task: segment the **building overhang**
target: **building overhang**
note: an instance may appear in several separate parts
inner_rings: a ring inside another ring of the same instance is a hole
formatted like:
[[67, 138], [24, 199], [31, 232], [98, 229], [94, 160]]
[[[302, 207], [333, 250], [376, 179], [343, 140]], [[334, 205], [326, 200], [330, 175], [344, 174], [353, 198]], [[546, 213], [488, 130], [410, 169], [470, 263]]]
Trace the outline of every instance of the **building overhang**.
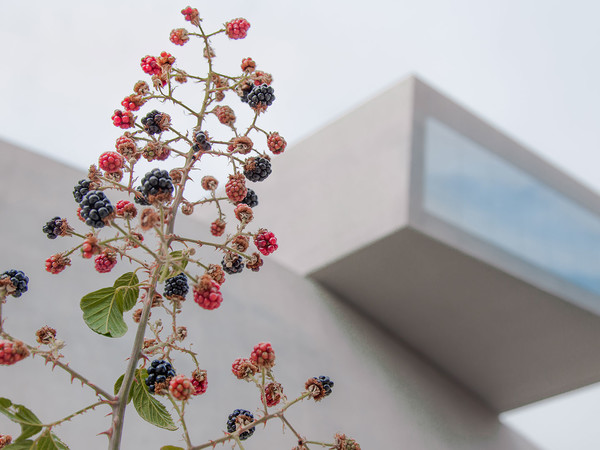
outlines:
[[425, 356], [432, 363], [500, 412], [600, 381], [600, 359], [596, 357], [600, 336], [600, 203], [599, 197], [485, 122], [412, 76], [289, 150], [286, 160], [275, 164], [271, 190], [259, 195], [288, 206], [265, 218], [280, 237], [279, 261], [296, 271], [308, 275], [353, 305]]

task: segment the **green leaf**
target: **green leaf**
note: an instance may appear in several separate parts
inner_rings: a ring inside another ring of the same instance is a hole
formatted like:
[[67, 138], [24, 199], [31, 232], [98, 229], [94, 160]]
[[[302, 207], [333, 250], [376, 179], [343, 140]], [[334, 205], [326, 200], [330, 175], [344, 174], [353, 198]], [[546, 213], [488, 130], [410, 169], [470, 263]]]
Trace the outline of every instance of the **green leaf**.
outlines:
[[[170, 264], [164, 266], [159, 279], [159, 282], [164, 282], [166, 279], [171, 278], [181, 273], [182, 273], [180, 269], [172, 266]], [[170, 253], [170, 260], [178, 265], [181, 269], [185, 269], [188, 263], [188, 260], [183, 258], [184, 254], [183, 250], [178, 250]]]
[[177, 429], [171, 416], [164, 405], [153, 396], [149, 392], [145, 384], [145, 380], [148, 375], [146, 369], [138, 369], [136, 372], [136, 381], [133, 386], [133, 404], [140, 417], [150, 423], [158, 427], [173, 431]]
[[51, 433], [45, 433], [38, 441], [36, 450], [69, 450], [67, 446], [55, 435]]
[[181, 447], [174, 446], [170, 445], [166, 445], [168, 446], [164, 446], [159, 450], [185, 450]]
[[[124, 374], [119, 377], [115, 383], [114, 388], [114, 394], [117, 395], [121, 387], [122, 383], [124, 379]], [[133, 385], [132, 385], [129, 392], [128, 401], [127, 403], [131, 402], [133, 395]]]
[[139, 280], [137, 276], [134, 272], [130, 272], [123, 275], [116, 280], [113, 287], [116, 289], [115, 299], [121, 310], [123, 312], [131, 310], [135, 306], [139, 293]]
[[86, 324], [94, 331], [105, 336], [114, 338], [123, 336], [127, 331], [127, 326], [123, 319], [123, 311], [117, 299], [116, 291], [116, 287], [108, 287], [92, 292], [84, 296], [81, 300], [80, 307], [83, 312], [83, 318]]
[[10, 445], [7, 447], [5, 447], [5, 450], [32, 450], [37, 449], [37, 445], [34, 441], [28, 440], [24, 441], [21, 441], [15, 442]]
[[23, 441], [36, 434], [42, 430], [41, 422], [34, 413], [23, 405], [14, 404], [8, 399], [4, 398], [0, 398], [0, 412], [14, 422], [20, 424], [21, 428], [21, 435], [16, 440], [16, 442]]

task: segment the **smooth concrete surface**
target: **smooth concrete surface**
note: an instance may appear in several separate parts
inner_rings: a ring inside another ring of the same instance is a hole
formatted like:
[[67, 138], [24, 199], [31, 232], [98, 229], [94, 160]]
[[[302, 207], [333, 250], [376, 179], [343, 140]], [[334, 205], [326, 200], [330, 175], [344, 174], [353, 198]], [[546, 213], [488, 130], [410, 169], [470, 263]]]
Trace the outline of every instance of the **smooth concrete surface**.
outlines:
[[260, 192], [260, 201], [278, 206], [261, 213], [282, 244], [280, 254], [276, 256], [277, 261], [296, 272], [305, 275], [391, 232], [400, 225], [408, 223], [410, 150], [414, 78], [408, 78], [350, 113], [327, 125], [322, 129], [286, 151], [285, 157], [274, 158], [274, 169], [269, 178], [270, 189]]
[[311, 274], [313, 278], [381, 324], [393, 334], [422, 353], [443, 371], [471, 390], [494, 410], [505, 411], [596, 382], [600, 380], [600, 361], [595, 356], [600, 340], [600, 318], [565, 301], [414, 229], [405, 228]]
[[[188, 298], [179, 321], [187, 327], [202, 366], [208, 370], [208, 392], [192, 401], [186, 415], [194, 444], [222, 436], [227, 415], [237, 407], [255, 411], [260, 404], [257, 389], [230, 374], [230, 364], [237, 356], [248, 356], [255, 342], [271, 341], [277, 354], [275, 373], [290, 399], [300, 392], [307, 377], [326, 374], [335, 381], [334, 393], [319, 404], [308, 400], [290, 410], [289, 419], [308, 438], [328, 442], [336, 431], [355, 437], [365, 449], [489, 450], [534, 449], [532, 445], [498, 421], [495, 411], [391, 334], [318, 285], [269, 260], [258, 274], [247, 271], [228, 278], [223, 286], [224, 302], [218, 310], [204, 311]], [[76, 205], [70, 192], [83, 173], [5, 143], [0, 143], [2, 234], [0, 249], [4, 268], [24, 269], [31, 279], [29, 292], [18, 299], [10, 298], [3, 310], [6, 330], [32, 343], [35, 330], [44, 325], [54, 326], [67, 345], [63, 352], [70, 364], [108, 390], [123, 370], [133, 334], [114, 340], [94, 334], [82, 322], [79, 300], [87, 292], [110, 285], [119, 274], [128, 270], [127, 264], [121, 260], [112, 273], [97, 275], [90, 260], [74, 257], [72, 266], [56, 277], [44, 271], [44, 259], [77, 241], [71, 238], [47, 239], [41, 231], [44, 222], [56, 215], [66, 217], [80, 232], [86, 229], [75, 217]], [[1, 368], [0, 395], [29, 406], [45, 422], [55, 420], [94, 401], [94, 396], [59, 370], [44, 365], [39, 358], [29, 358], [15, 365]], [[99, 409], [54, 430], [73, 448], [106, 448], [106, 437], [96, 435], [108, 427], [107, 410]], [[122, 448], [129, 450], [159, 448], [164, 444], [181, 444], [180, 433], [156, 429], [139, 419], [132, 407], [128, 409]], [[260, 429], [244, 444], [247, 449], [281, 449], [295, 446], [291, 433], [282, 434], [280, 424], [274, 423]], [[183, 233], [192, 237], [209, 226], [189, 220], [180, 223]], [[1, 415], [0, 433], [17, 433], [17, 427]], [[192, 367], [185, 358], [177, 357], [174, 362], [179, 373], [188, 373]], [[263, 201], [259, 208], [278, 208]], [[162, 317], [156, 309], [152, 320]]]

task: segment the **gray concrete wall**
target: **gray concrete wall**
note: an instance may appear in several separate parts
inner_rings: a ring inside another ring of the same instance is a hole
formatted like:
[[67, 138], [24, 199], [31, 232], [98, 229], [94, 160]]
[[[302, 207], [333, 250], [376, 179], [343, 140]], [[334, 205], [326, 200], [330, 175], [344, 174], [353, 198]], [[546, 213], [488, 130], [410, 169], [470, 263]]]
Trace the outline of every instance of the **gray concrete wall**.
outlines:
[[[223, 287], [224, 303], [216, 311], [204, 311], [188, 298], [180, 322], [188, 327], [190, 341], [209, 377], [208, 393], [193, 400], [187, 415], [194, 444], [221, 436], [227, 416], [234, 408], [256, 409], [260, 404], [255, 387], [235, 379], [229, 369], [234, 358], [248, 355], [256, 342], [271, 341], [278, 357], [275, 373], [290, 399], [300, 392], [307, 377], [326, 374], [335, 381], [334, 393], [320, 403], [304, 402], [291, 410], [288, 417], [301, 433], [314, 440], [329, 441], [335, 432], [344, 432], [356, 438], [364, 449], [452, 449], [483, 450], [534, 449], [532, 445], [499, 422], [492, 410], [389, 334], [310, 280], [305, 279], [269, 260], [260, 272], [229, 276]], [[74, 265], [58, 276], [44, 272], [44, 259], [68, 246], [69, 237], [48, 241], [41, 231], [42, 224], [54, 215], [66, 216], [75, 227], [86, 229], [75, 217], [76, 205], [70, 192], [83, 173], [4, 143], [0, 143], [0, 209], [2, 216], [0, 247], [0, 269], [19, 268], [31, 276], [30, 291], [19, 299], [10, 298], [4, 309], [5, 329], [31, 343], [35, 330], [46, 324], [58, 328], [59, 337], [68, 343], [63, 352], [72, 365], [108, 390], [123, 371], [132, 340], [132, 320], [127, 318], [131, 333], [120, 339], [109, 339], [92, 333], [82, 321], [79, 300], [87, 292], [110, 285], [119, 274], [129, 269], [123, 261], [109, 274], [97, 275], [91, 261], [73, 257]], [[0, 395], [29, 406], [44, 421], [54, 420], [94, 401], [93, 396], [57, 368], [54, 372], [38, 358], [0, 369]], [[95, 435], [109, 426], [103, 410], [97, 410], [55, 430], [73, 449], [105, 447], [106, 438]], [[127, 416], [123, 449], [153, 449], [180, 442], [180, 433], [156, 429], [142, 421], [130, 407]], [[286, 449], [295, 445], [292, 434], [282, 434], [280, 424], [272, 423], [247, 441], [246, 449]], [[190, 220], [180, 223], [186, 234], [206, 233], [207, 225]], [[16, 427], [2, 416], [0, 420], [0, 433], [17, 433]], [[188, 373], [192, 366], [180, 356], [174, 361], [179, 373]], [[282, 207], [262, 199], [260, 209]], [[209, 252], [214, 261], [221, 258]], [[298, 221], [312, 223], [307, 217]]]

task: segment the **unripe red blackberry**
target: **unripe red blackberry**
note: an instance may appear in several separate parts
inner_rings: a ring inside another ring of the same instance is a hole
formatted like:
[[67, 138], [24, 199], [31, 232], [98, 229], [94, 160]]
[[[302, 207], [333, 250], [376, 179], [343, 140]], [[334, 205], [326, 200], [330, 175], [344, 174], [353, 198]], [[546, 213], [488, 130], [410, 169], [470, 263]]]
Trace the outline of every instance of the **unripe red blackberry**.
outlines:
[[275, 354], [273, 349], [270, 343], [266, 342], [261, 342], [255, 346], [251, 354], [250, 359], [253, 362], [260, 368], [271, 369], [275, 364]]
[[196, 8], [192, 8], [189, 6], [185, 8], [180, 12], [185, 16], [185, 20], [190, 22], [194, 25], [198, 26], [200, 23], [199, 13], [197, 9]]
[[334, 383], [329, 377], [323, 376], [319, 376], [310, 378], [305, 384], [305, 388], [310, 394], [312, 398], [316, 401], [320, 401], [325, 397], [331, 394]]
[[150, 135], [162, 133], [164, 131], [168, 130], [170, 123], [170, 115], [154, 110], [141, 119], [141, 122], [144, 127], [145, 131]]
[[192, 374], [192, 383], [195, 389], [194, 395], [200, 395], [206, 392], [207, 388], [207, 374], [206, 370], [196, 369]]
[[266, 107], [271, 105], [275, 99], [274, 91], [272, 87], [266, 84], [263, 84], [258, 86], [254, 86], [248, 95], [247, 99], [249, 106], [253, 108]]
[[231, 107], [227, 106], [218, 106], [214, 108], [214, 112], [218, 119], [220, 123], [231, 126], [235, 123], [236, 117], [235, 113]]
[[280, 401], [282, 397], [283, 393], [283, 389], [282, 385], [276, 382], [271, 382], [265, 386], [263, 391], [262, 396], [265, 402], [268, 407], [276, 406]]
[[134, 204], [126, 200], [119, 200], [116, 205], [116, 214], [118, 217], [122, 217], [126, 219], [131, 219], [135, 218], [137, 214], [137, 210]]
[[99, 167], [106, 172], [110, 173], [119, 171], [124, 165], [124, 160], [123, 156], [116, 152], [109, 151], [103, 153], [99, 158]]
[[[254, 422], [254, 417], [251, 412], [246, 410], [240, 409], [236, 409], [233, 413], [229, 415], [227, 423], [227, 430], [229, 433], [233, 433], [237, 430], [245, 427], [249, 425]], [[252, 436], [255, 430], [255, 427], [253, 427], [243, 432], [239, 436], [239, 440], [245, 440]]]
[[239, 203], [241, 203], [245, 204], [252, 208], [256, 207], [258, 204], [258, 197], [257, 195], [252, 189], [248, 188], [247, 191], [246, 197]]
[[245, 185], [245, 180], [243, 175], [238, 173], [239, 174], [229, 175], [229, 180], [227, 183], [225, 188], [227, 197], [231, 200], [236, 203], [242, 201], [246, 197], [247, 193], [247, 189]]
[[144, 176], [141, 181], [141, 193], [147, 198], [149, 202], [153, 203], [156, 201], [161, 202], [165, 202], [171, 199], [174, 188], [171, 178], [168, 171], [155, 168]]
[[129, 111], [124, 112], [120, 110], [115, 110], [113, 115], [111, 118], [115, 126], [124, 129], [130, 128], [134, 126], [134, 119], [133, 114]]
[[150, 75], [161, 75], [161, 69], [156, 58], [152, 56], [146, 56], [141, 59], [141, 66], [144, 72]]
[[63, 271], [67, 266], [71, 265], [71, 260], [67, 257], [60, 253], [58, 253], [48, 258], [45, 262], [45, 267], [47, 271], [53, 274], [57, 274]]
[[95, 264], [95, 268], [98, 273], [107, 273], [111, 271], [117, 263], [117, 257], [115, 252], [105, 250], [104, 252], [97, 256], [94, 260]]
[[183, 272], [173, 277], [169, 278], [165, 281], [165, 286], [163, 295], [168, 299], [175, 300], [184, 301], [189, 289], [187, 276]]
[[273, 82], [273, 78], [271, 74], [258, 70], [256, 71], [250, 75], [250, 79], [253, 81], [256, 86], [263, 84], [269, 85]]
[[82, 252], [82, 256], [87, 259], [91, 258], [92, 256], [101, 252], [101, 248], [98, 244], [97, 238], [93, 235], [89, 235], [84, 241], [81, 248]]
[[29, 351], [24, 343], [17, 340], [13, 341], [3, 340], [0, 343], [0, 365], [12, 365], [29, 356]]
[[91, 181], [87, 179], [84, 179], [79, 181], [77, 185], [74, 187], [73, 194], [74, 197], [76, 202], [79, 203], [81, 202], [83, 198], [89, 191], [91, 187]]
[[192, 381], [185, 376], [181, 374], [174, 377], [170, 380], [169, 385], [169, 391], [174, 398], [178, 400], [184, 401], [190, 399], [192, 395], [194, 395], [196, 390], [192, 383]]
[[225, 231], [226, 227], [226, 222], [221, 219], [217, 219], [211, 223], [211, 225], [210, 230], [212, 235], [216, 237], [222, 236]]
[[246, 160], [244, 167], [244, 174], [247, 179], [253, 182], [258, 182], [263, 181], [272, 173], [271, 164], [269, 160], [265, 158], [259, 157], [251, 157]]
[[118, 153], [128, 160], [134, 159], [135, 161], [139, 160], [141, 155], [139, 150], [135, 142], [131, 137], [127, 136], [121, 136], [116, 140], [115, 147]]
[[249, 359], [243, 358], [237, 358], [232, 365], [232, 373], [239, 379], [244, 379], [246, 380], [257, 373], [259, 369], [257, 365]]
[[153, 360], [147, 370], [148, 376], [145, 381], [145, 383], [150, 393], [155, 394], [153, 393], [162, 394], [163, 389], [167, 389], [172, 378], [176, 376], [176, 373], [172, 366], [168, 361], [162, 360]]
[[57, 216], [48, 221], [43, 227], [42, 229], [49, 239], [55, 239], [59, 236], [65, 236], [70, 234], [71, 227], [69, 227], [66, 219], [62, 219]]
[[8, 445], [12, 443], [12, 437], [9, 435], [1, 435], [0, 433], [0, 449], [7, 447]]
[[141, 95], [137, 94], [132, 94], [126, 97], [125, 97], [121, 104], [127, 111], [137, 111], [147, 102]]
[[242, 272], [244, 267], [244, 264], [242, 256], [229, 252], [224, 257], [221, 263], [224, 271], [229, 274], [236, 274]]
[[86, 220], [86, 224], [95, 228], [101, 228], [105, 226], [113, 213], [114, 213], [114, 208], [104, 193], [100, 191], [89, 191], [84, 197], [80, 203], [81, 209], [81, 216]]
[[227, 36], [231, 39], [242, 39], [246, 37], [248, 29], [250, 28], [250, 23], [245, 19], [241, 18], [237, 18], [228, 22], [225, 24]]
[[163, 75], [164, 73], [164, 69], [166, 68], [170, 68], [174, 63], [176, 58], [169, 53], [165, 51], [163, 51], [157, 59], [157, 60], [159, 64], [163, 70]]
[[284, 138], [280, 136], [278, 132], [275, 132], [268, 135], [267, 142], [268, 147], [270, 151], [274, 154], [279, 154], [285, 150], [287, 143]]
[[28, 290], [28, 285], [29, 279], [22, 270], [11, 269], [0, 274], [0, 298], [3, 294], [15, 297], [19, 297]]
[[250, 58], [245, 58], [242, 60], [241, 67], [242, 71], [250, 73], [254, 71], [256, 67], [256, 63], [253, 59], [249, 57]]
[[272, 232], [265, 229], [259, 229], [258, 233], [254, 237], [254, 242], [259, 252], [266, 256], [272, 253], [278, 249], [277, 239]]
[[193, 290], [194, 296], [194, 301], [200, 306], [205, 309], [212, 310], [219, 307], [223, 300], [220, 290], [220, 285], [214, 281], [209, 275], [203, 275], [200, 280], [199, 284], [195, 286]]
[[179, 29], [173, 29], [170, 34], [170, 40], [173, 44], [182, 46], [189, 41], [189, 37], [188, 32], [186, 29], [182, 28], [177, 28]]

